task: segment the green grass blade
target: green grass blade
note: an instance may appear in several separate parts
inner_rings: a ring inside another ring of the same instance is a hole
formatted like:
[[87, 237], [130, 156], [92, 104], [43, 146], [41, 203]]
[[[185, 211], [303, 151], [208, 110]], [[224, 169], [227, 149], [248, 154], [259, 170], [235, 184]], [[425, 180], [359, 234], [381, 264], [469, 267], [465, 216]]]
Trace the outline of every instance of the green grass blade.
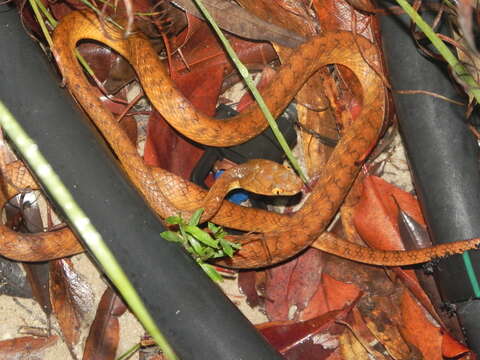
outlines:
[[88, 218], [47, 161], [39, 151], [38, 147], [26, 133], [0, 100], [0, 125], [10, 138], [29, 165], [63, 211], [69, 222], [73, 225], [92, 253], [101, 265], [105, 273], [116, 287], [136, 316], [165, 354], [169, 360], [177, 359], [176, 355], [158, 328], [138, 294], [114, 256]]
[[256, 101], [269, 124], [276, 138], [286, 155], [292, 166], [306, 184], [307, 180], [297, 160], [288, 145], [276, 122], [261, 95], [256, 87], [252, 78], [248, 70], [240, 60], [233, 49], [228, 40], [224, 35], [208, 11], [204, 6], [201, 0], [194, 0], [194, 1], [201, 12], [213, 28], [231, 59], [234, 63], [236, 67]]

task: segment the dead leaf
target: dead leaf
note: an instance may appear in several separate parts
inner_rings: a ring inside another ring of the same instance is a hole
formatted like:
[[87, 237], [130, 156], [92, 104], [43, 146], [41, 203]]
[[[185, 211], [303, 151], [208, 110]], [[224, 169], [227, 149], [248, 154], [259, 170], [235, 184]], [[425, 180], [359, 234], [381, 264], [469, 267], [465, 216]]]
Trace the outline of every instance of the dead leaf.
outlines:
[[75, 272], [71, 260], [66, 259], [56, 260], [51, 262], [50, 277], [50, 293], [53, 310], [61, 328], [63, 335], [69, 346], [77, 344], [79, 340], [80, 330], [83, 314], [90, 308], [93, 301], [92, 291], [85, 281]]
[[34, 359], [38, 359], [43, 350], [57, 343], [58, 337], [54, 335], [44, 338], [38, 338], [29, 336], [0, 341], [0, 358], [3, 360]]
[[332, 311], [323, 315], [307, 321], [301, 322], [285, 321], [273, 322], [257, 325], [257, 328], [269, 342], [273, 346], [288, 359], [306, 360], [325, 359], [338, 347], [338, 336], [346, 329], [335, 321], [340, 320], [345, 321], [352, 308], [355, 301], [349, 306], [341, 310]]
[[259, 295], [257, 291], [256, 282], [256, 277], [257, 271], [243, 271], [238, 274], [238, 285], [240, 290], [246, 297], [246, 301], [249, 306], [253, 308], [260, 305], [263, 301]]
[[400, 208], [398, 214], [399, 233], [407, 250], [425, 248], [432, 246], [432, 242], [427, 231], [426, 227], [419, 223], [406, 212]]
[[400, 316], [401, 316], [399, 304], [403, 291], [401, 287], [389, 296], [369, 296], [365, 295], [358, 304], [358, 308], [366, 325], [370, 331], [375, 337], [386, 349], [389, 354], [396, 360], [410, 360], [419, 359], [417, 351], [408, 344], [402, 335], [400, 327]]
[[289, 1], [279, 0], [275, 1], [267, 0], [240, 0], [236, 2], [253, 14], [264, 20], [290, 30], [298, 33], [304, 36], [309, 36], [314, 33], [318, 33], [318, 24], [315, 17], [315, 14], [309, 10], [307, 4], [301, 1]]
[[398, 208], [401, 208], [420, 224], [425, 225], [418, 202], [412, 195], [398, 188], [375, 176], [366, 176], [364, 182], [364, 190], [362, 199], [355, 209], [354, 221], [356, 228], [363, 240], [373, 247], [386, 250], [405, 249], [400, 237], [398, 221]]
[[320, 283], [323, 264], [321, 252], [313, 248], [308, 250], [300, 256], [291, 260], [286, 263], [268, 270], [265, 293], [266, 299], [265, 310], [269, 319], [273, 321], [297, 319], [302, 310], [306, 308]]
[[32, 291], [28, 283], [25, 275], [23, 271], [22, 271], [18, 262], [11, 261], [5, 258], [0, 257], [0, 283], [4, 285], [0, 287], [0, 295], [20, 297], [27, 298], [32, 298]]
[[[204, 152], [200, 147], [187, 140], [168, 125], [161, 115], [155, 110], [149, 120], [147, 138], [145, 146], [144, 159], [148, 165], [159, 166], [174, 173], [184, 178], [189, 178], [191, 172]], [[192, 103], [198, 110], [208, 115], [213, 115], [223, 78], [223, 68], [218, 68], [214, 69], [209, 67], [203, 72], [187, 73], [176, 77], [177, 85], [182, 92]]]
[[460, 343], [449, 334], [444, 332], [442, 339], [442, 355], [447, 358], [457, 358], [463, 355], [467, 355], [472, 352], [467, 347]]
[[[177, 37], [181, 40], [188, 33], [189, 39], [182, 48], [183, 59], [178, 53], [173, 58], [173, 68], [176, 73], [184, 73], [188, 71], [196, 72], [195, 67], [202, 66], [202, 72], [206, 71], [207, 67], [216, 68], [223, 68], [224, 73], [230, 73], [233, 68], [229, 59], [225, 52], [223, 47], [208, 25], [203, 22], [199, 22], [195, 28], [193, 34], [188, 32], [188, 28]], [[227, 37], [241, 61], [245, 64], [261, 64], [265, 65], [277, 57], [271, 45], [264, 43], [258, 43], [244, 40], [227, 34]]]
[[349, 284], [344, 282], [338, 281], [327, 274], [323, 273], [321, 283], [317, 286], [316, 291], [311, 298], [305, 309], [301, 312], [300, 319], [304, 321], [316, 317], [333, 310], [337, 310], [341, 309], [352, 302], [359, 297], [361, 292], [358, 287], [353, 284]]
[[407, 341], [419, 349], [425, 359], [434, 360], [442, 360], [442, 333], [440, 328], [434, 325], [427, 319], [425, 314], [421, 307], [417, 304], [408, 291], [404, 291], [401, 302], [402, 324], [402, 333]]
[[119, 332], [120, 330], [118, 318], [126, 311], [126, 307], [122, 301], [110, 287], [104, 292], [97, 309], [95, 319], [90, 328], [89, 334], [86, 342], [83, 356], [83, 360], [104, 360], [115, 359], [119, 341]]

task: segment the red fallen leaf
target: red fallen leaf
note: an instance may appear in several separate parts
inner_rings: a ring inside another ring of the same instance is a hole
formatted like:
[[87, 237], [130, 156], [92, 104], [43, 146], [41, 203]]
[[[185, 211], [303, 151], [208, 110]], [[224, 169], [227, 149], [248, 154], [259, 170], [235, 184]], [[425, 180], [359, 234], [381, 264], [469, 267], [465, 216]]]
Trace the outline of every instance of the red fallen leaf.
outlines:
[[332, 311], [307, 321], [302, 322], [284, 321], [273, 322], [257, 325], [256, 327], [269, 342], [273, 346], [288, 359], [303, 359], [307, 360], [320, 359], [325, 359], [335, 350], [338, 345], [338, 341], [337, 336], [342, 333], [345, 329], [344, 325], [339, 325], [336, 321], [345, 320], [356, 302], [356, 299], [352, 304], [341, 310]]
[[108, 92], [114, 94], [125, 85], [135, 79], [135, 73], [133, 69], [125, 59], [108, 47], [94, 43], [89, 42], [79, 44], [78, 51], [87, 62], [98, 80], [102, 83]]
[[401, 304], [402, 324], [402, 333], [406, 340], [420, 350], [420, 351], [425, 359], [434, 360], [442, 360], [442, 342], [443, 337], [442, 330], [438, 327], [434, 326], [426, 317], [424, 312], [421, 307], [417, 304], [408, 291], [404, 291]]
[[[268, 317], [271, 321], [297, 319], [301, 311], [306, 307], [319, 286], [321, 285], [321, 275], [323, 264], [321, 251], [311, 248], [302, 255], [291, 260], [286, 263], [268, 270], [268, 274], [266, 282], [265, 295], [266, 299], [265, 310]], [[295, 312], [291, 313], [292, 306], [295, 306]]]
[[90, 328], [89, 334], [87, 339], [83, 356], [83, 360], [104, 360], [115, 359], [119, 341], [119, 323], [118, 318], [126, 311], [126, 307], [120, 298], [116, 294], [110, 287], [104, 292], [97, 309], [95, 319]]
[[300, 320], [307, 320], [325, 313], [329, 311], [342, 309], [347, 304], [349, 304], [359, 297], [361, 290], [355, 285], [342, 282], [337, 280], [325, 273], [323, 273], [321, 283], [314, 295], [311, 298], [308, 304], [300, 315]]
[[[348, 1], [342, 0], [313, 0], [313, 5], [319, 18], [319, 21], [322, 25], [322, 31], [332, 31], [339, 30], [352, 31], [352, 18], [355, 16], [357, 34], [372, 40], [376, 25], [376, 23], [372, 29], [372, 17], [368, 15], [354, 10], [351, 5], [348, 4]], [[366, 3], [370, 1], [367, 0], [361, 0]]]
[[412, 195], [398, 188], [375, 176], [366, 176], [364, 182], [364, 188], [363, 195], [361, 200], [355, 209], [354, 222], [356, 228], [364, 241], [374, 247], [386, 250], [400, 249], [404, 249], [399, 233], [398, 216], [399, 207], [419, 223], [425, 225], [418, 202]]
[[65, 339], [70, 347], [78, 343], [79, 340], [82, 315], [90, 305], [92, 298], [91, 290], [89, 288], [74, 270], [71, 260], [67, 259], [52, 261], [50, 264], [50, 299], [54, 313], [58, 321]]
[[177, 36], [172, 39], [172, 43], [174, 43], [175, 47], [172, 52], [177, 49], [182, 49], [190, 40], [193, 35], [203, 26], [204, 22], [200, 19], [196, 17], [189, 13], [185, 13], [187, 21], [187, 27]]
[[53, 335], [46, 338], [40, 338], [28, 336], [11, 339], [0, 341], [0, 358], [3, 360], [12, 360], [36, 358], [41, 355], [41, 353], [44, 349], [53, 345], [58, 340], [58, 336]]
[[446, 332], [442, 338], [442, 353], [443, 357], [450, 358], [457, 358], [462, 355], [464, 355], [471, 352], [471, 350], [459, 342]]
[[[400, 233], [398, 218], [400, 214], [398, 209], [401, 209], [420, 225], [425, 227], [425, 222], [422, 215], [418, 201], [410, 194], [398, 188], [375, 176], [366, 176], [364, 182], [364, 188], [362, 198], [354, 210], [354, 221], [356, 229], [361, 236], [363, 240], [373, 247], [388, 250], [405, 249]], [[441, 320], [436, 313], [429, 299], [421, 288], [413, 271], [397, 268], [393, 268], [393, 270], [421, 303], [436, 319]]]
[[416, 301], [415, 302], [409, 293], [405, 291], [402, 297], [402, 332], [406, 339], [420, 350], [426, 359], [443, 359], [443, 357], [452, 358], [456, 358], [460, 356], [472, 352], [467, 347], [460, 343], [442, 329], [432, 324]]
[[69, 13], [75, 10], [84, 10], [88, 8], [86, 5], [79, 0], [69, 0], [63, 1], [51, 2], [47, 0], [42, 0], [45, 6], [48, 6], [53, 15], [56, 20], [60, 20]]

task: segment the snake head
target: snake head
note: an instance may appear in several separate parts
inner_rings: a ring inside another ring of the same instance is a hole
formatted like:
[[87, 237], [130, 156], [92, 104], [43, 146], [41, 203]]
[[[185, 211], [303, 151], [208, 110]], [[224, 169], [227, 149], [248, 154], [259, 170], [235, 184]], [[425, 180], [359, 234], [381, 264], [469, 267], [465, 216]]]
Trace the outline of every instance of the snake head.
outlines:
[[262, 195], [282, 195], [284, 196], [293, 195], [301, 191], [303, 184], [300, 178], [296, 176], [292, 170], [281, 164], [269, 160], [259, 159], [252, 159], [241, 165], [243, 176], [239, 180], [240, 186], [244, 189]]

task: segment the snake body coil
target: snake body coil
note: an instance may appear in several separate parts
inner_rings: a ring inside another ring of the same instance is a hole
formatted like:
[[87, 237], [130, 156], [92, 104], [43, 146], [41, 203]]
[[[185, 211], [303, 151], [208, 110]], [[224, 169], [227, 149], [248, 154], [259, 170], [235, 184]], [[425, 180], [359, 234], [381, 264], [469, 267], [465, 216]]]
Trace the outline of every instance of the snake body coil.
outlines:
[[[296, 254], [314, 242], [316, 247], [327, 252], [361, 262], [382, 265], [401, 265], [417, 263], [474, 248], [480, 243], [480, 239], [458, 242], [443, 246], [411, 252], [384, 252], [359, 246], [336, 238], [324, 232], [350, 188], [365, 158], [376, 142], [382, 125], [385, 96], [381, 80], [363, 59], [375, 57], [376, 49], [369, 41], [359, 36], [356, 40], [350, 32], [332, 32], [314, 38], [300, 47], [280, 69], [269, 87], [261, 93], [275, 118], [281, 113], [302, 86], [317, 69], [328, 64], [340, 64], [351, 69], [359, 81], [363, 91], [363, 111], [346, 132], [334, 150], [312, 192], [302, 208], [293, 215], [283, 215], [260, 210], [243, 208], [224, 202], [212, 221], [222, 225], [256, 232], [233, 239], [244, 244], [239, 253], [225, 264], [235, 267], [263, 267], [282, 261]], [[175, 87], [148, 41], [140, 33], [124, 40], [114, 29], [105, 37], [96, 15], [89, 12], [75, 12], [66, 16], [55, 30], [53, 48], [57, 61], [68, 87], [105, 137], [118, 157], [131, 180], [139, 189], [152, 208], [163, 218], [200, 207], [206, 193], [194, 185], [164, 170], [147, 167], [126, 135], [118, 126], [114, 118], [95, 97], [74, 55], [74, 49], [80, 40], [87, 39], [99, 41], [117, 51], [131, 63], [150, 101], [172, 126], [186, 136], [198, 142], [214, 146], [227, 146], [241, 143], [260, 133], [268, 126], [257, 106], [253, 105], [245, 112], [226, 121], [220, 121], [197, 112]], [[363, 54], [356, 50], [361, 47]]]

